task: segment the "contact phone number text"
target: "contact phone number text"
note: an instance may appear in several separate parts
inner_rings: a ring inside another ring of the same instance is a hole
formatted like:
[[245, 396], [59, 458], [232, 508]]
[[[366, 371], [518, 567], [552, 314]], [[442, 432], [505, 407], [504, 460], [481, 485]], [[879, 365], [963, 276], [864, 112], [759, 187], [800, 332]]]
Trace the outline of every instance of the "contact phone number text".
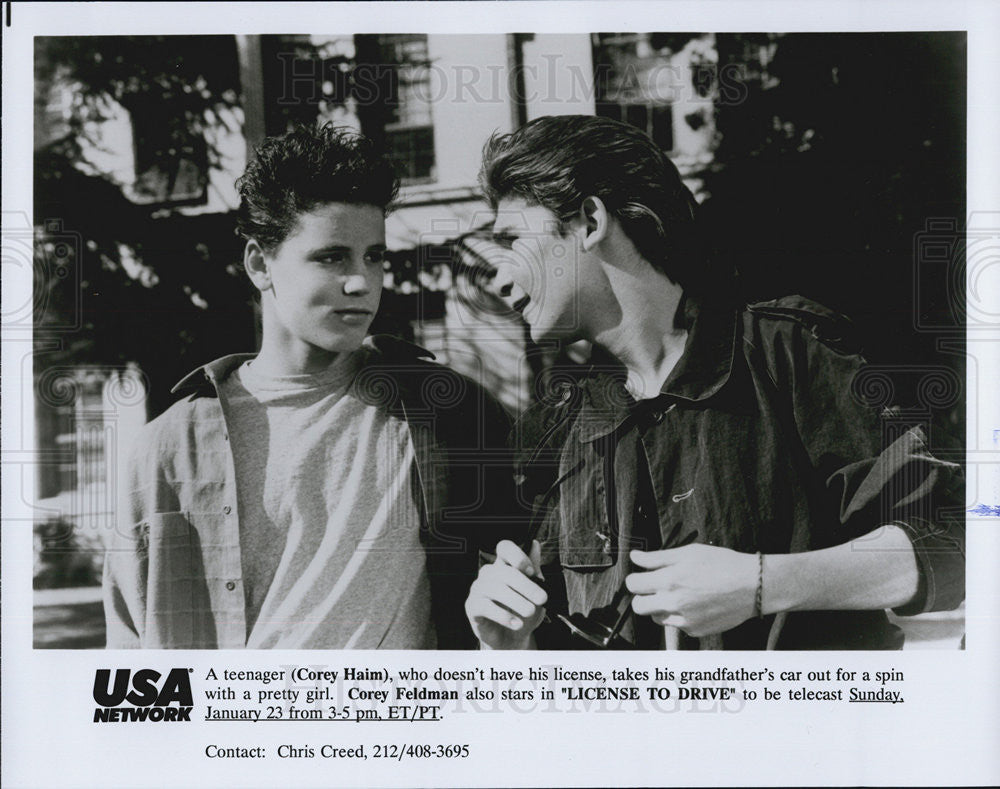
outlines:
[[373, 744], [372, 749], [373, 758], [385, 758], [401, 760], [408, 758], [467, 758], [470, 754], [470, 746], [466, 744], [435, 745], [421, 744]]

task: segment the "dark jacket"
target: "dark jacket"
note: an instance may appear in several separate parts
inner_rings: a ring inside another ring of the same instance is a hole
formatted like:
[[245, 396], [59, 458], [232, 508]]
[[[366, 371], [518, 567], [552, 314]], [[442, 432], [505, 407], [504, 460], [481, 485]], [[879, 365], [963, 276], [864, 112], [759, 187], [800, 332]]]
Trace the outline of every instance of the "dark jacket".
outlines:
[[[586, 613], [608, 605], [629, 571], [627, 551], [634, 547], [652, 549], [696, 541], [747, 552], [790, 553], [824, 548], [850, 541], [890, 522], [903, 528], [912, 541], [921, 576], [919, 596], [898, 612], [906, 614], [954, 608], [964, 599], [964, 487], [960, 467], [932, 456], [923, 430], [892, 410], [865, 403], [865, 365], [839, 316], [803, 298], [791, 297], [739, 309], [688, 299], [682, 313], [689, 332], [684, 353], [655, 400], [641, 409], [625, 393], [619, 368], [595, 365], [579, 381], [565, 384], [518, 420], [514, 434], [521, 499], [533, 505], [555, 609]], [[720, 636], [682, 639], [683, 648], [763, 649], [771, 633], [778, 649], [897, 648], [903, 640], [883, 611], [823, 611], [751, 620]], [[632, 531], [643, 507], [654, 507], [652, 540]], [[554, 631], [541, 631], [539, 645], [566, 646]]]

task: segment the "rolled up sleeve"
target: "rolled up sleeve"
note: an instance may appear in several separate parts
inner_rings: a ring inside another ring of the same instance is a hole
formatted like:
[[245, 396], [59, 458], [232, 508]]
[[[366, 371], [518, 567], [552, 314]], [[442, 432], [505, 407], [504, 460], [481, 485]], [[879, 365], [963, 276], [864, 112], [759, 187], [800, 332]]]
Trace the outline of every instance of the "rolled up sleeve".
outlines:
[[920, 575], [919, 591], [912, 600], [894, 611], [904, 615], [956, 608], [965, 598], [964, 476], [960, 465], [936, 458], [929, 449], [924, 428], [895, 409], [866, 403], [854, 382], [865, 369], [864, 359], [858, 355], [839, 352], [801, 330], [789, 342], [786, 371], [792, 374], [793, 409], [797, 428], [811, 463], [824, 479], [827, 492], [838, 505], [836, 528], [840, 542], [856, 539], [888, 523], [903, 529], [910, 539]]

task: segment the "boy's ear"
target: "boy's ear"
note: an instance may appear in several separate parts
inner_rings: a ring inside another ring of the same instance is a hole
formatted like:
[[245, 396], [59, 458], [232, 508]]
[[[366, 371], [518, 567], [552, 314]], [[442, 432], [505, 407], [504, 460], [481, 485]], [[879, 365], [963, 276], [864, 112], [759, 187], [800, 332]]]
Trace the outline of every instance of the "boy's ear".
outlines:
[[265, 291], [271, 288], [271, 279], [270, 270], [263, 249], [257, 241], [251, 239], [247, 242], [244, 252], [244, 267], [251, 281], [258, 290]]
[[596, 196], [588, 196], [582, 203], [580, 211], [580, 217], [584, 225], [585, 231], [583, 242], [584, 251], [590, 251], [605, 239], [608, 234], [611, 217], [602, 199]]

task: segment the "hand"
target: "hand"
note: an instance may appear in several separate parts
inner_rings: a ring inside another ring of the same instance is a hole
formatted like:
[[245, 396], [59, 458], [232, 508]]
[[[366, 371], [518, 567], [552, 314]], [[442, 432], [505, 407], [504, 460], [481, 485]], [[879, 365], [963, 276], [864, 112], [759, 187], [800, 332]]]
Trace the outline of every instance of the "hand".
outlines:
[[694, 637], [716, 634], [732, 629], [754, 615], [759, 566], [757, 555], [701, 544], [696, 544], [677, 548], [650, 552], [632, 551], [630, 555], [632, 562], [645, 571], [631, 573], [626, 578], [627, 589], [635, 594], [632, 607], [636, 614], [651, 616], [658, 624], [675, 627]]
[[494, 563], [483, 566], [471, 587], [465, 606], [466, 613], [475, 634], [485, 649], [524, 649], [530, 647], [532, 634], [544, 617], [544, 605], [547, 599], [546, 591], [530, 578], [542, 579], [540, 564], [540, 544], [533, 541], [530, 557], [512, 542], [503, 540], [497, 546], [497, 557]]

